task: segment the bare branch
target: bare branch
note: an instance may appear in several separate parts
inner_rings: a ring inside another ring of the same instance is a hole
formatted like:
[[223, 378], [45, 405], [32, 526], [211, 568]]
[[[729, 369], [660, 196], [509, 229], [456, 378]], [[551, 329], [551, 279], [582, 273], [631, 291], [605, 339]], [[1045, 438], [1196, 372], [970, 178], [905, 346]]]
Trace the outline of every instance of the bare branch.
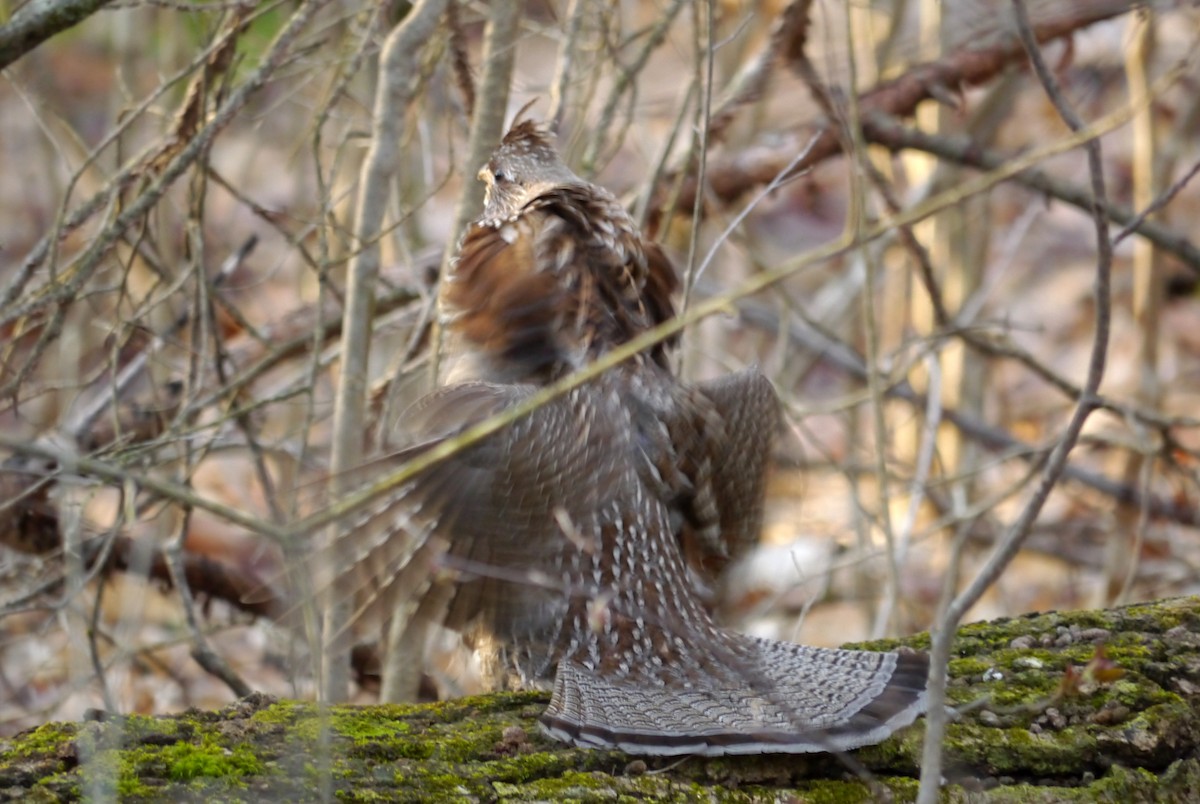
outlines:
[[[1087, 153], [1092, 195], [1091, 211], [1096, 235], [1097, 256], [1094, 287], [1095, 327], [1086, 381], [1069, 422], [1049, 455], [1034, 493], [1011, 525], [985, 565], [962, 592], [954, 596], [954, 589], [946, 589], [946, 605], [931, 633], [931, 657], [928, 689], [928, 711], [918, 802], [932, 804], [938, 800], [942, 779], [943, 739], [948, 718], [945, 707], [949, 656], [957, 627], [967, 610], [974, 605], [1013, 560], [1068, 464], [1068, 459], [1088, 417], [1096, 408], [1096, 397], [1106, 364], [1111, 314], [1111, 288], [1112, 248], [1103, 207], [1106, 193], [1099, 140], [1091, 138], [1082, 145]], [[1071, 131], [1077, 133], [1086, 128], [1083, 121], [1062, 95], [1061, 89], [1041, 54], [1037, 38], [1031, 27], [1023, 0], [1012, 0], [1021, 41], [1047, 96]]]
[[[950, 52], [944, 58], [914, 66], [902, 76], [862, 93], [858, 101], [863, 121], [880, 112], [898, 117], [911, 115], [920, 101], [940, 98], [963, 87], [981, 84], [1021, 57], [1024, 51], [1016, 31], [998, 28], [993, 34], [978, 37]], [[707, 170], [707, 189], [715, 198], [728, 202], [753, 187], [770, 181], [794, 155], [771, 146], [753, 146], [712, 161]], [[1071, 35], [1080, 29], [1129, 12], [1132, 6], [1125, 0], [1091, 0], [1082, 3], [1057, 4], [1033, 25], [1033, 36], [1041, 44]], [[688, 175], [680, 181], [679, 170], [666, 173], [660, 182], [651, 209], [661, 211], [672, 194], [675, 208], [690, 208], [698, 190], [693, 167], [687, 166]], [[806, 158], [792, 169], [794, 176], [842, 152], [837, 125], [826, 120], [819, 123], [819, 133]], [[658, 220], [651, 218], [652, 229]]]
[[8, 22], [0, 28], [0, 69], [5, 68], [49, 38], [81, 22], [108, 4], [112, 0], [32, 0], [17, 9]]
[[[341, 372], [336, 393], [331, 465], [335, 493], [341, 490], [338, 485], [349, 469], [362, 463], [371, 332], [375, 301], [375, 281], [379, 271], [380, 251], [378, 240], [397, 163], [401, 129], [413, 95], [418, 59], [445, 11], [447, 0], [420, 0], [388, 37], [380, 63], [380, 78], [374, 108], [371, 146], [364, 164], [354, 232], [360, 250], [350, 263], [343, 320]], [[330, 701], [341, 701], [348, 695], [345, 656], [324, 656], [323, 697]], [[325, 633], [341, 633], [347, 614], [336, 605], [326, 612]]]

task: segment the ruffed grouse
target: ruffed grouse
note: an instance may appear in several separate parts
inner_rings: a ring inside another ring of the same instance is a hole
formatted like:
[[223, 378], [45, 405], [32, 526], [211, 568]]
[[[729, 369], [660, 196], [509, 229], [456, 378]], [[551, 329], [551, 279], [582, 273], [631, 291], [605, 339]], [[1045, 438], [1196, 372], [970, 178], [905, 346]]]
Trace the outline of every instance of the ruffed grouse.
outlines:
[[[656, 755], [838, 751], [879, 741], [916, 718], [924, 708], [925, 655], [822, 649], [746, 636], [716, 625], [709, 609], [719, 570], [753, 544], [761, 526], [766, 464], [779, 413], [772, 387], [758, 372], [746, 371], [712, 383], [688, 386], [674, 377], [666, 361], [669, 344], [659, 344], [382, 495], [362, 510], [342, 544], [358, 575], [359, 613], [389, 614], [405, 603], [459, 631], [486, 636], [506, 647], [504, 665], [528, 684], [553, 678], [553, 698], [541, 721], [550, 734], [566, 742]], [[399, 462], [527, 398], [539, 389], [672, 316], [676, 274], [659, 247], [647, 242], [613, 195], [575, 175], [560, 159], [544, 126], [517, 122], [478, 176], [487, 184], [486, 210], [465, 234], [442, 297], [457, 362], [448, 384], [417, 403], [404, 418], [419, 443], [395, 458]]]

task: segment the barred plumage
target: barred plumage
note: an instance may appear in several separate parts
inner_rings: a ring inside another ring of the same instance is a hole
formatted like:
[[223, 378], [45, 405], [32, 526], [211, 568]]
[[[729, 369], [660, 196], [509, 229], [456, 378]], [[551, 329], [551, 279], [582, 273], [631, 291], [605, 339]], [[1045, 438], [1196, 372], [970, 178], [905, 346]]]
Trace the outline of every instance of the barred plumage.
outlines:
[[[506, 647], [504, 664], [528, 683], [553, 678], [553, 698], [542, 722], [552, 736], [584, 746], [614, 746], [633, 753], [670, 755], [841, 750], [879, 741], [921, 714], [928, 658], [923, 655], [822, 649], [743, 636], [717, 625], [711, 612], [713, 590], [726, 563], [751, 548], [761, 527], [768, 450], [780, 416], [772, 387], [757, 371], [746, 371], [712, 383], [688, 385], [672, 376], [664, 344], [583, 385], [380, 497], [344, 543], [362, 576], [359, 611], [391, 615], [407, 600], [402, 616], [435, 617], [455, 629], [484, 636]], [[674, 272], [661, 250], [643, 241], [633, 221], [609, 193], [576, 177], [559, 159], [545, 129], [525, 121], [514, 126], [480, 176], [488, 185], [487, 210], [464, 237], [443, 297], [445, 321], [461, 361], [450, 383], [420, 402], [404, 418], [419, 442], [398, 461], [528, 399], [538, 389], [673, 315]]]

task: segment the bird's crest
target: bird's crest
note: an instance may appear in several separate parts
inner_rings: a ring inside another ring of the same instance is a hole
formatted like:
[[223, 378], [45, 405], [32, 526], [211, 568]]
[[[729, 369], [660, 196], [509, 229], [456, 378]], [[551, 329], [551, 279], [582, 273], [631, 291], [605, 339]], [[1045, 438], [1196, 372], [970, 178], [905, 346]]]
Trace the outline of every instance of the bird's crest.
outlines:
[[557, 156], [555, 145], [555, 135], [549, 123], [523, 117], [538, 100], [536, 98], [527, 103], [515, 114], [510, 128], [501, 141], [500, 150], [508, 150], [515, 153], [549, 152]]
[[523, 145], [529, 148], [543, 148], [554, 149], [554, 135], [548, 124], [543, 121], [525, 120], [513, 124], [501, 142], [501, 147], [518, 147]]

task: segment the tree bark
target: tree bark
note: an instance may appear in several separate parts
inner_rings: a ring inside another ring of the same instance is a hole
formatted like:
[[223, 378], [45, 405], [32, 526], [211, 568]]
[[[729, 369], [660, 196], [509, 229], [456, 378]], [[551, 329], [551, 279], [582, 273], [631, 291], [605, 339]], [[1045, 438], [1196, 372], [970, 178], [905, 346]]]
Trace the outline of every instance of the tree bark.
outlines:
[[[549, 696], [531, 691], [476, 697], [436, 704], [328, 708], [324, 719], [311, 704], [252, 696], [216, 712], [193, 711], [162, 717], [97, 716], [92, 722], [44, 725], [0, 744], [0, 799], [67, 800], [110, 793], [124, 800], [315, 800], [324, 782], [338, 798], [402, 801], [473, 800], [496, 801], [649, 799], [686, 801], [911, 800], [915, 797], [923, 728], [920, 722], [887, 741], [840, 759], [827, 754], [643, 760], [617, 752], [570, 749], [543, 736], [535, 723]], [[947, 801], [1194, 800], [1200, 777], [1200, 598], [1180, 598], [1113, 610], [1041, 614], [966, 626], [959, 631], [950, 668], [952, 702], [969, 710], [949, 727], [946, 748]], [[929, 638], [920, 634], [903, 643], [924, 648]], [[867, 645], [884, 650], [896, 642]]]

